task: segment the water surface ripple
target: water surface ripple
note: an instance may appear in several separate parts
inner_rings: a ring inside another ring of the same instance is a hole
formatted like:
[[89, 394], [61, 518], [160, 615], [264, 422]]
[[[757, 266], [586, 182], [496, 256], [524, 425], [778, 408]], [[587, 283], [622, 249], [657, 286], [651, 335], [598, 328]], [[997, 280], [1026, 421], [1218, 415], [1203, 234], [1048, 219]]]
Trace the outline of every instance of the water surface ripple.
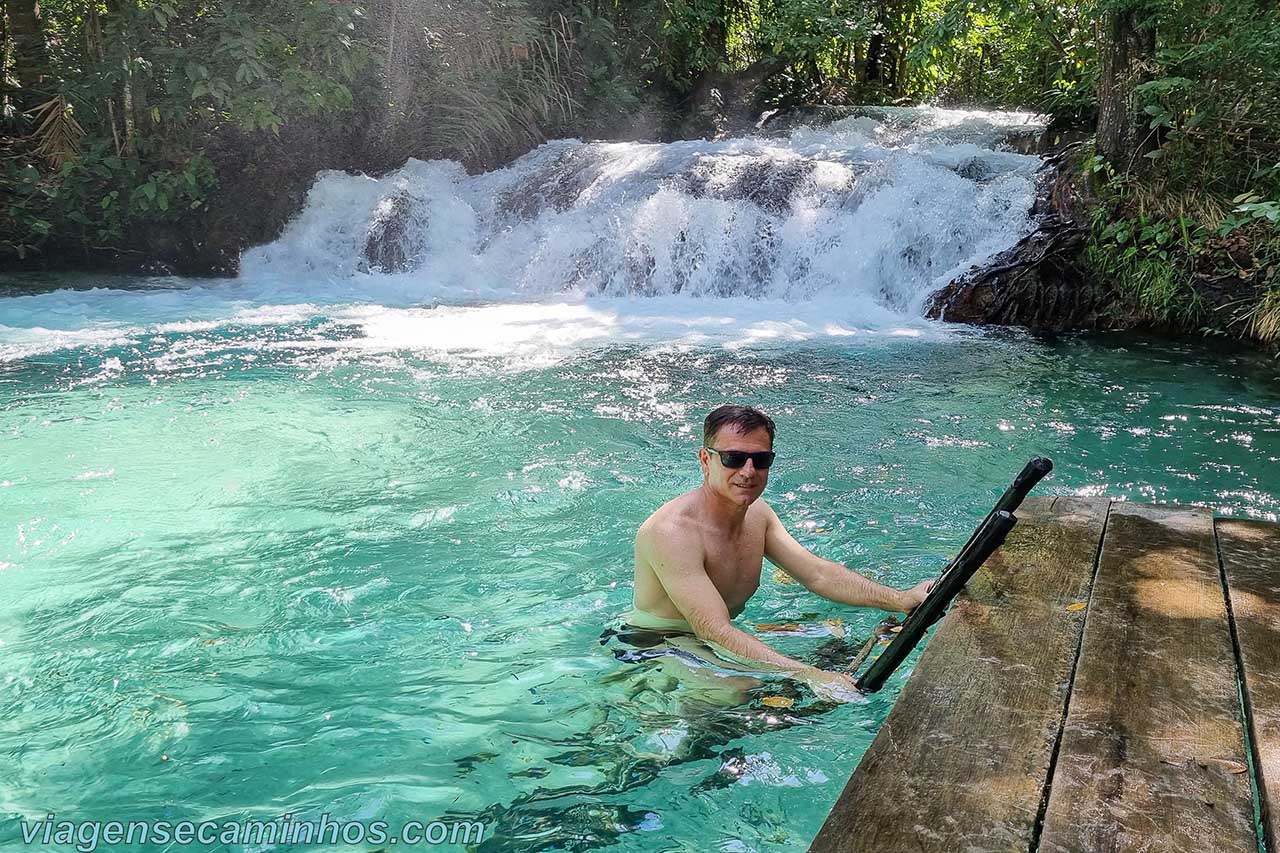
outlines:
[[[896, 686], [862, 704], [806, 715], [813, 697], [778, 683], [800, 700], [793, 712], [717, 704], [713, 696], [647, 679], [615, 662], [596, 636], [629, 606], [631, 538], [648, 511], [695, 483], [699, 418], [727, 399], [755, 402], [777, 416], [779, 457], [766, 496], [804, 543], [886, 582], [905, 585], [937, 570], [1023, 460], [1040, 452], [1058, 463], [1046, 492], [1206, 505], [1227, 513], [1275, 520], [1279, 512], [1280, 396], [1264, 359], [1126, 339], [1039, 341], [1013, 333], [885, 336], [852, 344], [789, 342], [740, 348], [625, 344], [589, 348], [541, 367], [482, 355], [460, 360], [353, 346], [336, 325], [177, 330], [125, 345], [83, 346], [6, 362], [0, 369], [0, 504], [5, 535], [0, 540], [0, 806], [7, 838], [21, 816], [219, 818], [296, 816], [404, 820], [480, 814], [496, 831], [482, 850], [791, 850], [806, 845], [887, 711]], [[845, 620], [852, 640], [867, 634], [878, 615], [830, 604], [767, 577], [743, 622]], [[820, 639], [781, 640], [795, 654], [811, 653]]]

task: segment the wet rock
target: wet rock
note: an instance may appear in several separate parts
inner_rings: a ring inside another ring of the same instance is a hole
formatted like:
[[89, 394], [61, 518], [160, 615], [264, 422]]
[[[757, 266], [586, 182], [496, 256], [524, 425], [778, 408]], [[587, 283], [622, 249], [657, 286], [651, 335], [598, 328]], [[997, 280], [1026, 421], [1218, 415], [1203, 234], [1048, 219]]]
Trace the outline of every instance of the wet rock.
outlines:
[[799, 127], [824, 127], [844, 119], [854, 117], [866, 117], [883, 122], [887, 116], [885, 108], [870, 106], [863, 107], [853, 106], [824, 105], [800, 105], [770, 111], [762, 114], [756, 128], [770, 136], [786, 136]]
[[999, 143], [1001, 149], [1023, 154], [1045, 153], [1046, 149], [1046, 135], [1043, 128], [1036, 126], [1031, 126], [1022, 128], [1010, 129]]
[[815, 161], [797, 158], [792, 160], [763, 159], [754, 161], [737, 173], [725, 196], [730, 200], [747, 200], [772, 213], [777, 214], [787, 210], [796, 191], [814, 171], [817, 165]]
[[565, 150], [521, 181], [517, 186], [500, 197], [497, 207], [500, 216], [530, 221], [546, 210], [561, 212], [570, 209], [593, 178], [592, 169], [599, 161], [599, 153], [590, 145], [576, 145]]
[[402, 192], [383, 201], [376, 209], [370, 225], [363, 253], [364, 266], [367, 271], [385, 273], [400, 273], [409, 271], [417, 266], [425, 250], [425, 241], [421, 224], [414, 221], [415, 210], [419, 207], [416, 199], [406, 192]]
[[1039, 146], [1034, 153], [1053, 155], [1081, 142], [1085, 142], [1092, 139], [1096, 118], [1083, 120], [1079, 117], [1061, 116], [1052, 119], [1041, 134]]
[[966, 160], [959, 164], [955, 171], [961, 177], [979, 183], [987, 182], [994, 177], [995, 171], [990, 164], [978, 157], [974, 157]]
[[139, 273], [148, 276], [173, 276], [178, 274], [176, 268], [170, 264], [160, 260], [147, 260], [141, 264], [138, 268]]
[[[741, 165], [731, 165], [724, 156], [702, 159], [686, 173], [674, 176], [672, 180], [681, 191], [695, 198], [713, 198], [726, 201], [749, 201], [769, 213], [777, 215], [789, 210], [793, 198], [818, 167], [815, 161], [800, 158], [782, 159], [774, 157], [761, 156], [752, 158]], [[732, 176], [721, 184], [715, 180], [718, 172], [727, 168], [733, 168]]]

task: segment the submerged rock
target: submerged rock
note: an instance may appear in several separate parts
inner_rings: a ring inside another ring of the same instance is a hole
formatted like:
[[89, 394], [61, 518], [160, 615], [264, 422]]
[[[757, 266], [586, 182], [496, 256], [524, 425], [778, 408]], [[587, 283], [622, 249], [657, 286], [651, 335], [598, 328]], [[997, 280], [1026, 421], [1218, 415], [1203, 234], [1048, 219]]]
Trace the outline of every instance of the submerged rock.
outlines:
[[563, 212], [572, 208], [581, 194], [595, 178], [600, 155], [596, 147], [589, 145], [576, 145], [565, 149], [553, 158], [545, 162], [500, 196], [497, 205], [498, 213], [505, 218], [513, 218], [526, 221], [534, 219], [545, 210]]
[[406, 192], [400, 192], [379, 204], [371, 221], [363, 253], [363, 265], [369, 272], [392, 273], [403, 273], [413, 269], [418, 265], [426, 247], [423, 223], [414, 220], [422, 216], [414, 214], [422, 209], [417, 199]]
[[713, 198], [726, 201], [748, 201], [770, 214], [781, 215], [790, 209], [794, 197], [801, 191], [816, 169], [817, 163], [811, 159], [759, 156], [745, 159], [733, 170], [728, 180], [720, 180], [728, 162], [733, 158], [707, 158], [698, 162], [688, 173], [676, 176], [673, 182], [682, 191], [695, 198]]

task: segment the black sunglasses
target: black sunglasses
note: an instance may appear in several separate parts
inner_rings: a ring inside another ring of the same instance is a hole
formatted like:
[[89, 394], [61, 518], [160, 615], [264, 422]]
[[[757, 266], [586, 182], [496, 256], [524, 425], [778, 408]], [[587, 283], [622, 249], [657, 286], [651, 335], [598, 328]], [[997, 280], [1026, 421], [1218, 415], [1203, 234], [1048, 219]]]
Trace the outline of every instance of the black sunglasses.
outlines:
[[754, 467], [761, 470], [769, 469], [777, 456], [773, 451], [750, 452], [734, 450], [717, 450], [710, 447], [705, 447], [709, 452], [717, 454], [723, 466], [729, 469], [738, 469], [743, 467], [749, 458], [753, 463]]

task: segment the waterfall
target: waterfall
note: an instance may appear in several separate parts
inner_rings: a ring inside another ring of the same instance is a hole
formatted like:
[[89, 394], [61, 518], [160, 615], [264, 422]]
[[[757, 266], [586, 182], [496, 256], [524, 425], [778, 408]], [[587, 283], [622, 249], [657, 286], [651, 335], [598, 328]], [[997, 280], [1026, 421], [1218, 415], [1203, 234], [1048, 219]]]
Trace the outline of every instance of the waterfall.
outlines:
[[999, 149], [999, 140], [1035, 121], [1027, 114], [882, 107], [871, 116], [851, 116], [822, 128], [799, 127], [782, 136], [657, 144], [556, 141], [547, 143], [503, 169], [474, 176], [452, 161], [415, 161], [381, 178], [327, 172], [318, 178], [305, 208], [275, 243], [245, 253], [241, 276], [254, 280], [303, 275], [352, 281], [396, 279], [397, 287], [446, 304], [561, 296], [628, 296], [754, 297], [800, 302], [823, 296], [909, 315], [918, 314], [927, 296], [970, 266], [1010, 246], [1028, 231], [1038, 158]]
[[1028, 232], [1039, 158], [1006, 150], [1037, 127], [1034, 115], [921, 108], [876, 108], [820, 126], [795, 126], [771, 135], [665, 144], [552, 141], [500, 170], [470, 176], [459, 163], [414, 161], [381, 178], [330, 172], [318, 176], [304, 208], [275, 242], [245, 252], [237, 280], [95, 278], [83, 285], [0, 300], [0, 363], [62, 348], [93, 347], [112, 352], [142, 351], [144, 342], [195, 337], [213, 351], [234, 340], [256, 348], [299, 344], [381, 351], [409, 350], [443, 355], [524, 354], [536, 361], [586, 346], [640, 341], [735, 345], [862, 334], [947, 334], [946, 327], [921, 317], [926, 297], [971, 266], [1007, 248]]

